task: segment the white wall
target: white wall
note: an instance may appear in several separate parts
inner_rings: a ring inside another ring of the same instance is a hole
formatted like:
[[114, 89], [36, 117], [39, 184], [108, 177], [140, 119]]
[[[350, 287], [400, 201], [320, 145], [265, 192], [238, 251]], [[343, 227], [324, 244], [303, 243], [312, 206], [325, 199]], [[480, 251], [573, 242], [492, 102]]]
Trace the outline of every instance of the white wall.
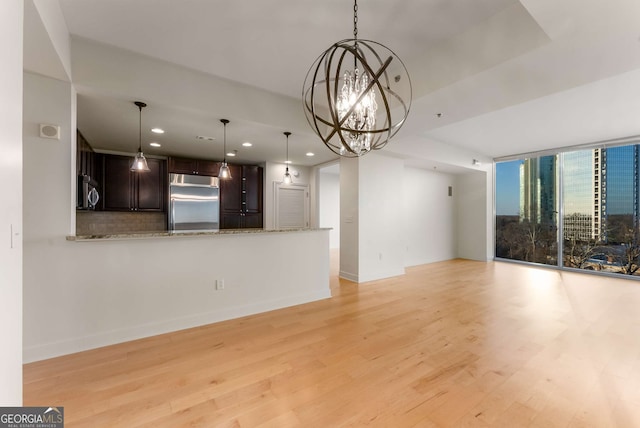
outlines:
[[[424, 169], [405, 165], [404, 161], [378, 153], [372, 153], [358, 159], [341, 159], [340, 168], [340, 276], [353, 281], [362, 282], [402, 274], [405, 267], [452, 259], [458, 257], [484, 261], [493, 259], [493, 170], [489, 162], [469, 168], [466, 174], [456, 174]], [[452, 197], [448, 192], [451, 185]]]
[[490, 175], [485, 171], [478, 171], [457, 176], [454, 196], [456, 201], [457, 257], [482, 261], [493, 259], [493, 230], [487, 224], [493, 224], [492, 181]]
[[[28, 248], [25, 244], [38, 243], [52, 243], [72, 233], [71, 226], [71, 215], [76, 213], [71, 208], [75, 199], [72, 195], [72, 179], [75, 175], [76, 162], [72, 163], [75, 153], [75, 130], [72, 115], [75, 96], [70, 83], [30, 73], [24, 73], [24, 120], [23, 125], [24, 181], [24, 227], [25, 253]], [[39, 137], [39, 123], [60, 125], [60, 140]], [[28, 265], [27, 261], [36, 263], [25, 256], [25, 275], [38, 268], [38, 264]]]
[[[63, 71], [61, 74], [57, 73], [55, 77], [67, 81], [71, 81], [71, 56], [70, 37], [64, 16], [62, 10], [58, 1], [42, 0], [31, 0], [42, 23], [48, 41], [51, 45], [49, 49], [50, 53], [59, 64]], [[39, 55], [46, 54], [40, 50]], [[31, 7], [27, 5], [30, 1], [27, 1], [25, 7]], [[33, 31], [33, 28], [28, 28], [29, 32]], [[38, 67], [40, 73], [45, 72]]]
[[359, 159], [357, 158], [340, 158], [340, 257], [339, 276], [352, 281], [358, 282], [359, 260]]
[[359, 224], [359, 269], [358, 276], [360, 282], [400, 275], [404, 275], [404, 259], [403, 255], [404, 241], [403, 237], [399, 230], [403, 221], [403, 214], [400, 210], [403, 204], [403, 195], [400, 190], [404, 168], [404, 162], [400, 159], [385, 156], [374, 151], [360, 158], [359, 175], [359, 211], [360, 215]]
[[[359, 282], [402, 274], [405, 267], [452, 259], [458, 257], [479, 260], [488, 260], [492, 259], [492, 212], [491, 173], [484, 169], [472, 170], [466, 174], [458, 175], [405, 166], [401, 160], [374, 153], [358, 159], [343, 160], [341, 170], [341, 192], [342, 228], [341, 251], [340, 276]], [[452, 189], [452, 196], [447, 195], [450, 185]], [[393, 181], [387, 177], [399, 177]]]
[[[457, 222], [455, 196], [460, 190], [455, 184], [456, 180], [454, 175], [414, 168], [406, 167], [404, 171], [402, 186], [403, 201], [402, 206], [402, 223], [397, 226], [405, 240], [403, 249], [405, 266], [411, 266], [451, 259], [457, 257], [456, 249], [457, 241]], [[448, 186], [453, 186], [453, 197], [448, 196]]]
[[331, 228], [330, 235], [330, 249], [338, 249], [340, 245], [340, 179], [339, 174], [331, 173], [327, 173], [320, 170], [319, 175], [319, 227], [326, 228]]
[[0, 69], [0, 150], [0, 198], [2, 202], [0, 206], [0, 337], [2, 341], [2, 350], [0, 354], [0, 406], [22, 406], [22, 316], [23, 310], [22, 293], [23, 289], [22, 266], [23, 259], [22, 246], [22, 82], [23, 52], [22, 48], [23, 30], [23, 1], [2, 1], [0, 5], [0, 42], [2, 61]]
[[403, 221], [402, 204], [402, 180], [404, 164], [402, 160], [385, 156], [378, 153], [371, 153], [359, 158], [342, 158], [340, 164], [340, 276], [351, 281], [364, 282], [404, 274], [403, 251], [403, 237], [399, 230]]

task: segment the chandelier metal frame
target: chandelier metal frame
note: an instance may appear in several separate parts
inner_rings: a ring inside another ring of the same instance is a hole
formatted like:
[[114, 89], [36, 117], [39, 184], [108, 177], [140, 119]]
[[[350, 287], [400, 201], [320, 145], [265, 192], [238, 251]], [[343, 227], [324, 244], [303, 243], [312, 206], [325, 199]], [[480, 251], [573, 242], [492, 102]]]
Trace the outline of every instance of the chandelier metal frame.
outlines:
[[[348, 157], [357, 157], [365, 154], [372, 150], [378, 150], [385, 146], [406, 121], [411, 105], [411, 81], [407, 70], [401, 59], [389, 48], [375, 41], [358, 39], [357, 34], [357, 0], [354, 3], [354, 37], [336, 42], [319, 56], [309, 70], [305, 79], [302, 96], [305, 114], [310, 126], [328, 148], [338, 155]], [[374, 100], [378, 94], [385, 110], [380, 109], [373, 119], [361, 110], [375, 111], [376, 106], [372, 109], [362, 105], [363, 101]], [[364, 88], [360, 87], [352, 94], [346, 109], [344, 106], [345, 92], [352, 93], [350, 75], [356, 81], [356, 85], [364, 83]], [[393, 63], [397, 63], [394, 73], [401, 72], [391, 79], [389, 66]], [[404, 89], [409, 91], [405, 101], [395, 88], [402, 89], [404, 84]], [[401, 84], [403, 76], [406, 82]], [[353, 70], [348, 68], [353, 63]]]

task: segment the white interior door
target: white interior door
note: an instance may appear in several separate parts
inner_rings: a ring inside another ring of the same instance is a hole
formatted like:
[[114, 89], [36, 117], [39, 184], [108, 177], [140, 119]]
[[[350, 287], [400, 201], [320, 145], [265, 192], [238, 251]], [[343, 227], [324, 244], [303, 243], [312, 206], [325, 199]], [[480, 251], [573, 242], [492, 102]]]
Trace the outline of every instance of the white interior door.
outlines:
[[275, 225], [276, 229], [290, 229], [305, 228], [309, 227], [309, 185], [283, 184], [276, 181], [274, 194], [275, 196]]

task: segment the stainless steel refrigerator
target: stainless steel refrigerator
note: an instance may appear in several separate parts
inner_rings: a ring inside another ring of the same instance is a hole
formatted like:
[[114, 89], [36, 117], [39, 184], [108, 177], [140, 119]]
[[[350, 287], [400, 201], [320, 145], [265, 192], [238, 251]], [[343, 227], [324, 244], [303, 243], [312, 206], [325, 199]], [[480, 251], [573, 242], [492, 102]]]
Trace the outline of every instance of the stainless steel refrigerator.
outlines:
[[218, 231], [220, 223], [219, 186], [217, 177], [202, 176], [198, 175], [177, 174], [171, 173], [170, 178], [169, 231]]

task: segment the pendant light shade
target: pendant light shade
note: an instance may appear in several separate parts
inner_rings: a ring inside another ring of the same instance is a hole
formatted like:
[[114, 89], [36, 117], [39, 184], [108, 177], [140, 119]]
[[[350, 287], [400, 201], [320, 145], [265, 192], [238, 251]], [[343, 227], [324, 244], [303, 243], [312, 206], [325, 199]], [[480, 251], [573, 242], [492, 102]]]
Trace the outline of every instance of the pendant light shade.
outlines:
[[224, 131], [223, 148], [224, 152], [223, 161], [220, 168], [218, 176], [219, 179], [230, 179], [232, 178], [230, 169], [226, 161], [226, 126], [230, 121], [226, 119], [219, 119], [223, 123]]
[[218, 176], [219, 179], [232, 179], [230, 170], [226, 161], [223, 161], [223, 162], [220, 168]]
[[148, 166], [147, 161], [142, 151], [141, 142], [141, 122], [142, 108], [146, 107], [146, 103], [137, 101], [133, 103], [139, 108], [139, 146], [137, 154], [135, 156], [130, 168], [131, 171], [138, 172], [146, 172], [150, 171]]
[[288, 149], [288, 145], [289, 137], [292, 133], [287, 131], [283, 133], [286, 137], [286, 168], [285, 173], [283, 179], [283, 183], [286, 184], [292, 184], [293, 180], [292, 179], [292, 175], [290, 174], [288, 164], [289, 164]]
[[410, 77], [404, 64], [396, 54], [384, 45], [373, 41], [358, 39], [358, 7], [357, 0], [354, 3], [354, 37], [336, 42], [319, 56], [309, 70], [304, 83], [302, 95], [305, 114], [311, 127], [329, 149], [340, 156], [357, 157], [382, 148], [399, 130], [406, 120], [411, 105], [412, 91]]

